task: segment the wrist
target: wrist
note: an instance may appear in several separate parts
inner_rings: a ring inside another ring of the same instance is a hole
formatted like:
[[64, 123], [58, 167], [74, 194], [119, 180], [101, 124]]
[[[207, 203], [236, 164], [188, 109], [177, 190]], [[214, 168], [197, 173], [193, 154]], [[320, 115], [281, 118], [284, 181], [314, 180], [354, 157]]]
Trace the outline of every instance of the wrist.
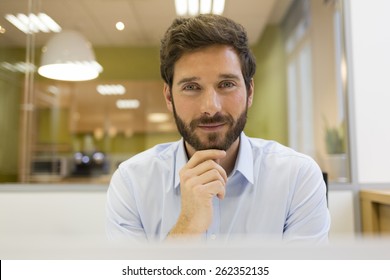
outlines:
[[176, 224], [170, 231], [168, 234], [168, 237], [175, 237], [173, 238], [180, 237], [195, 237], [193, 238], [200, 237], [205, 231], [205, 229], [194, 226], [189, 220], [184, 217], [180, 216]]

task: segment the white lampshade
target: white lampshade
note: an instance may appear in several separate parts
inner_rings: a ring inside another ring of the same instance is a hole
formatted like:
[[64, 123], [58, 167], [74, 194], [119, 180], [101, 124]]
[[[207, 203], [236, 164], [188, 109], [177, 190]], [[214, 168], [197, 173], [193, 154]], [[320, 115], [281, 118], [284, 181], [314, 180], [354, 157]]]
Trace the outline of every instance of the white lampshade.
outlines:
[[39, 75], [52, 79], [68, 81], [83, 81], [97, 78], [102, 69], [101, 65], [96, 62], [94, 53], [90, 43], [86, 40], [84, 36], [77, 31], [67, 30], [60, 33], [56, 34], [48, 41], [47, 45], [43, 48], [41, 61], [41, 65], [38, 70]]

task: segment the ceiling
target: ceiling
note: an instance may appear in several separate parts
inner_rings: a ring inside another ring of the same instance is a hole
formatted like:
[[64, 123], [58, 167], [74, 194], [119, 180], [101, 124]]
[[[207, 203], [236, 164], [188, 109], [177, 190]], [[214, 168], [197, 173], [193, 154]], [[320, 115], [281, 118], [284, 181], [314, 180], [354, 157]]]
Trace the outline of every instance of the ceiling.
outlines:
[[[122, 46], [157, 46], [166, 29], [175, 17], [174, 0], [29, 0], [1, 0], [0, 11], [0, 25], [6, 29], [5, 33], [0, 35], [0, 46], [26, 46], [26, 35], [11, 25], [3, 16], [6, 14], [28, 13], [28, 4], [30, 1], [34, 13], [44, 12], [51, 16], [63, 29], [75, 29], [84, 34], [93, 46]], [[266, 23], [278, 23], [293, 0], [226, 0], [224, 15], [241, 23], [246, 28], [251, 44], [259, 39]], [[36, 46], [43, 46], [52, 34], [38, 33], [35, 37]], [[123, 31], [116, 31], [115, 26], [117, 21], [122, 21], [126, 26]]]

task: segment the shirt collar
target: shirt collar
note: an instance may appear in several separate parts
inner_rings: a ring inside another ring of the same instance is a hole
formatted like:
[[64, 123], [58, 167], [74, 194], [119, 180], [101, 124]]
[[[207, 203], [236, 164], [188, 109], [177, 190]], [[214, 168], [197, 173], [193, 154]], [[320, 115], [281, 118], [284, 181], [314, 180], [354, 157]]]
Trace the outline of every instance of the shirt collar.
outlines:
[[240, 136], [240, 142], [239, 149], [236, 161], [236, 163], [231, 175], [234, 176], [237, 171], [241, 173], [246, 179], [246, 180], [252, 184], [254, 183], [254, 173], [253, 175], [254, 166], [253, 168], [254, 163], [252, 150], [250, 142], [247, 136], [246, 136], [243, 131]]
[[[247, 181], [253, 184], [254, 180], [253, 167], [253, 156], [250, 143], [248, 137], [242, 132], [240, 136], [240, 141], [239, 150], [234, 169], [233, 170], [231, 176], [236, 175], [234, 174], [238, 171], [245, 177]], [[179, 172], [187, 162], [188, 160], [184, 145], [184, 141], [185, 140], [181, 139], [177, 148], [176, 156], [175, 161], [175, 171], [174, 188], [176, 188], [180, 185], [180, 181]]]
[[175, 175], [174, 182], [174, 188], [177, 188], [180, 184], [180, 180], [179, 173], [180, 171], [188, 161], [188, 159], [184, 144], [184, 140], [182, 138], [178, 143], [175, 160], [175, 172], [174, 177]]

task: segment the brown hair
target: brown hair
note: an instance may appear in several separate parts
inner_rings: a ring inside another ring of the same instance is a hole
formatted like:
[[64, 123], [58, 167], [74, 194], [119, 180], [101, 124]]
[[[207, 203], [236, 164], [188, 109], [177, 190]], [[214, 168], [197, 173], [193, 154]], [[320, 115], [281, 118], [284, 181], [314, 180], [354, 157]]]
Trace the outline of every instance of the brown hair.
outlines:
[[249, 48], [247, 34], [243, 26], [237, 23], [232, 20], [222, 16], [209, 14], [207, 15], [201, 15], [191, 18], [176, 18], [166, 32], [161, 42], [160, 55], [160, 72], [163, 79], [171, 89], [172, 85], [174, 72], [174, 66], [177, 61], [185, 53], [215, 44], [226, 45], [233, 47], [237, 53], [239, 57], [241, 65], [241, 69], [247, 89], [249, 89], [251, 80], [255, 74], [256, 66], [255, 58]]

